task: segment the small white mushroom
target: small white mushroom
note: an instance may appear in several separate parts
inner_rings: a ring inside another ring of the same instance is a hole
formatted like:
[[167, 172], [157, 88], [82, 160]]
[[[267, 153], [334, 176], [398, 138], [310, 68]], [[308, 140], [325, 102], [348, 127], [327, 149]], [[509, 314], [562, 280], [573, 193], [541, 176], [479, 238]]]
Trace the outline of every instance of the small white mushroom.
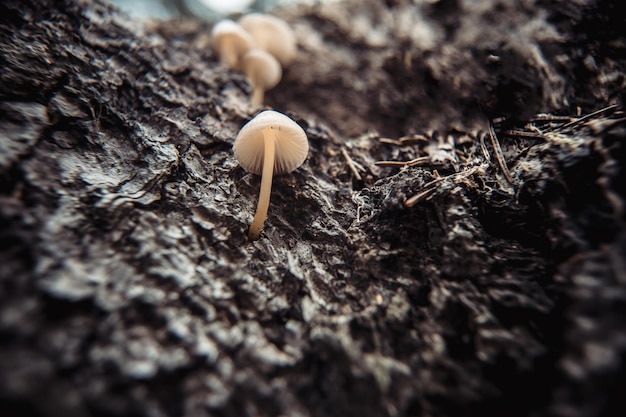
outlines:
[[267, 110], [260, 113], [243, 126], [236, 138], [233, 148], [235, 156], [242, 167], [249, 172], [262, 175], [258, 204], [254, 218], [249, 230], [248, 241], [258, 240], [268, 212], [273, 174], [289, 173], [299, 167], [307, 157], [309, 146], [306, 134], [302, 128], [293, 120], [281, 113], [271, 110]]
[[221, 64], [231, 69], [240, 69], [240, 59], [247, 51], [255, 47], [255, 42], [252, 36], [238, 24], [231, 20], [226, 19], [217, 23], [213, 28], [211, 33], [212, 47], [215, 52], [218, 56]]
[[297, 40], [294, 32], [288, 24], [283, 20], [277, 17], [271, 15], [259, 13], [253, 13], [242, 16], [238, 21], [239, 25], [249, 33], [251, 34], [258, 48], [262, 49], [270, 53], [280, 62], [283, 67], [287, 67], [294, 61], [297, 51]]
[[263, 104], [265, 90], [266, 91], [273, 88], [280, 82], [282, 75], [282, 69], [280, 63], [270, 54], [260, 49], [251, 49], [245, 54], [241, 60], [241, 68], [248, 78], [253, 88], [253, 92], [250, 103], [254, 106], [259, 106]]

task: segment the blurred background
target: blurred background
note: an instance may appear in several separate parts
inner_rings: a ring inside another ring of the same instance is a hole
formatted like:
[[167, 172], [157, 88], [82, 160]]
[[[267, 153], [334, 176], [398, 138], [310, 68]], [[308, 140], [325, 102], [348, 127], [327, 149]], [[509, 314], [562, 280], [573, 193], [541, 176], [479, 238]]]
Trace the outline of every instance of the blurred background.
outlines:
[[193, 17], [211, 21], [228, 16], [253, 11], [267, 11], [276, 5], [300, 2], [314, 2], [320, 0], [108, 0], [133, 17], [143, 19], [168, 19], [178, 17]]

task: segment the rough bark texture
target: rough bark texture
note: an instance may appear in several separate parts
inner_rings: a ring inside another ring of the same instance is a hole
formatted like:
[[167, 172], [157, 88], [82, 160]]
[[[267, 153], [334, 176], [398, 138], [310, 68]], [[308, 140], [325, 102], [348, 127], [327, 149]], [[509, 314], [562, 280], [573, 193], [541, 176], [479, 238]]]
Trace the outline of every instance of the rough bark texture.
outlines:
[[[626, 383], [626, 236], [624, 225], [626, 134], [623, 110], [626, 49], [623, 17], [609, 0], [545, 1], [534, 0], [346, 1], [277, 11], [295, 27], [301, 51], [278, 88], [267, 93], [268, 105], [293, 117], [307, 132], [312, 150], [306, 164], [295, 172], [275, 179], [269, 216], [260, 240], [249, 244], [245, 236], [255, 208], [260, 180], [239, 168], [230, 151], [237, 130], [258, 111], [247, 104], [251, 90], [243, 75], [221, 68], [206, 43], [210, 25], [191, 21], [161, 22], [140, 26], [99, 1], [7, 0], [0, 5], [0, 405], [3, 415], [38, 416], [455, 416], [483, 415], [585, 417], [626, 415], [622, 390]], [[409, 162], [402, 168], [375, 161]]]

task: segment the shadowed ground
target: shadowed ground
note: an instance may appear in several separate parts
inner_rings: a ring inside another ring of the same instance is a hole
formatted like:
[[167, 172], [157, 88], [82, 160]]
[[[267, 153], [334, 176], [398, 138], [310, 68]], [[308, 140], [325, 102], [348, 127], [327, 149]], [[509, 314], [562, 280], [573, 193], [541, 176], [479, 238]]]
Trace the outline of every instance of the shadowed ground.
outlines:
[[306, 163], [292, 174], [275, 178], [269, 215], [259, 242], [247, 243], [246, 234], [255, 209], [260, 179], [239, 168], [230, 150], [239, 128], [259, 110], [248, 105], [251, 89], [243, 75], [221, 68], [208, 45], [209, 24], [192, 21], [135, 23], [103, 2], [4, 1], [0, 7], [0, 397], [1, 408], [21, 416], [564, 416], [620, 416], [626, 412], [620, 397], [625, 374], [626, 234], [624, 230], [624, 38], [620, 35], [625, 21], [609, 1], [350, 1], [277, 10], [296, 30], [300, 52], [279, 86], [267, 94], [267, 105], [293, 117], [308, 133], [311, 150]]

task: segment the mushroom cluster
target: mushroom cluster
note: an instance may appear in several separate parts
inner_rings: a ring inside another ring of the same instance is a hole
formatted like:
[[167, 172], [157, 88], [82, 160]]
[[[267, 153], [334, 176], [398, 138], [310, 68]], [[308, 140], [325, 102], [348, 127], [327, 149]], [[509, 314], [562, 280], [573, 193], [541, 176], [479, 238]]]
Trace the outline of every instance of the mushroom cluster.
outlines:
[[295, 58], [297, 50], [297, 44], [295, 34], [286, 22], [274, 16], [258, 13], [252, 13], [242, 17], [236, 22], [227, 19], [219, 22], [214, 26], [211, 35], [213, 49], [218, 56], [221, 63], [231, 69], [239, 70], [245, 73], [253, 88], [251, 103], [254, 107], [262, 105], [265, 91], [275, 87], [281, 81], [283, 68], [289, 66]]
[[242, 127], [235, 140], [233, 150], [236, 158], [241, 166], [248, 171], [262, 176], [258, 204], [248, 235], [248, 241], [258, 240], [268, 212], [273, 175], [291, 172], [303, 164], [308, 154], [309, 146], [306, 134], [298, 124], [284, 114], [271, 110], [261, 112]]
[[[258, 13], [253, 13], [244, 16], [236, 22], [229, 20], [224, 20], [217, 23], [212, 30], [212, 46], [222, 65], [245, 73], [253, 88], [251, 103], [254, 107], [262, 105], [265, 91], [275, 87], [281, 81], [283, 69], [294, 61], [297, 51], [296, 36], [287, 23], [276, 17]], [[234, 154], [241, 167], [250, 172], [261, 176], [261, 184], [257, 208], [248, 233], [248, 241], [258, 240], [268, 213], [273, 175], [291, 172], [303, 164], [308, 154], [309, 146], [306, 134], [298, 124], [284, 114], [271, 110], [261, 112], [242, 127], [235, 140], [233, 147]]]

